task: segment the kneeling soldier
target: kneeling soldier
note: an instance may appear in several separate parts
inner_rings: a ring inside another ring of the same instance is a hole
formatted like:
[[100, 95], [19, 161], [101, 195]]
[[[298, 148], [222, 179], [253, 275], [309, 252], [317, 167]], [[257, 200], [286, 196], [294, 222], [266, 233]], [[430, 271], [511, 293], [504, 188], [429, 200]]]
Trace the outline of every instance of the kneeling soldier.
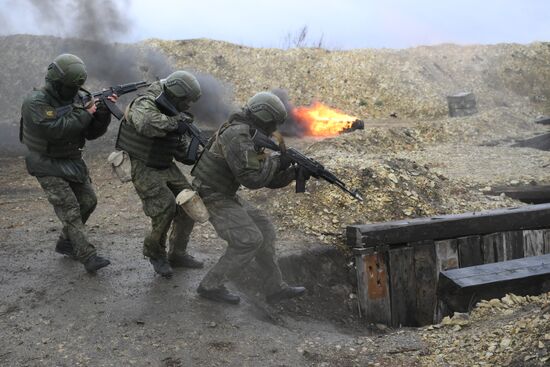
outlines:
[[[185, 112], [191, 103], [196, 102], [201, 94], [200, 84], [193, 75], [184, 71], [176, 71], [163, 80], [151, 84], [144, 95], [138, 97], [131, 102], [121, 123], [117, 144], [117, 148], [126, 151], [130, 157], [132, 169], [131, 174], [133, 184], [142, 201], [144, 213], [151, 218], [152, 228], [149, 234], [144, 238], [143, 254], [148, 257], [156, 272], [167, 279], [173, 275], [172, 267], [202, 268], [203, 264], [187, 253], [187, 244], [195, 222], [176, 203], [175, 197], [184, 189], [191, 189], [190, 185], [175, 163], [174, 158], [186, 164], [194, 164], [185, 160], [188, 142], [179, 112]], [[168, 254], [165, 247], [168, 232], [173, 222], [169, 240], [169, 249]]]
[[241, 185], [251, 189], [284, 187], [293, 181], [297, 175], [295, 169], [284, 155], [267, 155], [255, 146], [252, 139], [255, 129], [259, 129], [263, 134], [270, 136], [287, 117], [286, 109], [278, 97], [271, 93], [261, 92], [252, 97], [241, 111], [230, 116], [229, 121], [222, 125], [206, 147], [192, 172], [194, 178], [193, 185], [201, 196], [210, 214], [210, 220], [218, 235], [229, 243], [225, 253], [203, 279], [197, 290], [200, 296], [211, 300], [239, 304], [240, 298], [226, 289], [224, 285], [227, 278], [236, 275], [251, 261], [255, 259], [261, 270], [268, 302], [274, 302], [302, 295], [306, 289], [302, 287], [290, 287], [283, 282], [281, 272], [276, 259], [274, 245], [276, 237], [275, 229], [268, 216], [265, 212], [254, 207], [236, 194]]

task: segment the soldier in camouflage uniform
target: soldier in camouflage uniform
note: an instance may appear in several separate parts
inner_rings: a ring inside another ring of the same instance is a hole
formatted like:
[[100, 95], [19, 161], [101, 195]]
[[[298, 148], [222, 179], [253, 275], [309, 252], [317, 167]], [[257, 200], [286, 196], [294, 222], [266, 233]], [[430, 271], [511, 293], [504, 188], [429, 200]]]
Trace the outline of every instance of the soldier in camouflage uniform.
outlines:
[[[187, 253], [187, 244], [195, 222], [176, 204], [175, 197], [184, 189], [191, 189], [190, 185], [175, 163], [173, 158], [186, 164], [194, 164], [185, 159], [189, 142], [185, 133], [186, 126], [182, 123], [180, 113], [189, 109], [189, 104], [197, 101], [201, 94], [200, 85], [193, 75], [184, 71], [176, 71], [165, 79], [151, 84], [144, 95], [137, 97], [130, 105], [121, 124], [116, 148], [126, 151], [130, 155], [132, 170], [131, 174], [133, 184], [142, 202], [145, 214], [151, 218], [152, 228], [149, 234], [144, 238], [143, 254], [148, 257], [156, 272], [167, 279], [173, 275], [172, 267], [202, 268], [203, 264]], [[171, 224], [172, 228], [169, 239], [169, 250], [167, 254], [165, 245]]]
[[256, 128], [269, 137], [287, 117], [286, 109], [278, 97], [271, 93], [261, 92], [252, 97], [240, 112], [233, 114], [210, 141], [191, 173], [195, 177], [193, 185], [199, 193], [210, 213], [210, 220], [218, 235], [229, 243], [225, 253], [203, 279], [197, 290], [200, 296], [211, 300], [236, 304], [240, 301], [239, 297], [226, 289], [224, 285], [226, 279], [238, 274], [254, 258], [261, 268], [268, 302], [274, 302], [302, 295], [306, 289], [302, 287], [290, 287], [283, 282], [281, 272], [276, 259], [274, 245], [276, 237], [275, 229], [267, 214], [251, 205], [236, 194], [241, 185], [251, 189], [284, 187], [296, 178], [296, 169], [285, 155], [268, 155], [254, 145], [252, 137]]
[[[109, 110], [103, 103], [83, 105], [77, 95], [84, 92], [80, 89], [87, 77], [85, 66], [81, 59], [71, 54], [61, 54], [49, 65], [45, 80], [45, 86], [32, 92], [24, 101], [22, 107], [21, 130], [20, 139], [29, 149], [26, 159], [27, 172], [36, 177], [64, 227], [56, 246], [56, 252], [70, 256], [80, 261], [88, 272], [94, 272], [110, 263], [107, 259], [98, 256], [94, 247], [88, 240], [85, 229], [85, 223], [95, 208], [97, 201], [86, 165], [81, 156], [85, 141], [98, 138], [106, 132], [111, 119]], [[116, 96], [111, 96], [111, 100], [116, 102]]]

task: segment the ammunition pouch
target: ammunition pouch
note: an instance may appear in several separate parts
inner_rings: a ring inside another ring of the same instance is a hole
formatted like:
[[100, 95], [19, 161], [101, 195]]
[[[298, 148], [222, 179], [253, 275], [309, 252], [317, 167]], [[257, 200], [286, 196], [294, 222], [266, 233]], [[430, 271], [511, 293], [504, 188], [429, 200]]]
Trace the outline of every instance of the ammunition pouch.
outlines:
[[131, 161], [129, 157], [127, 152], [123, 151], [116, 151], [109, 154], [108, 161], [112, 167], [113, 171], [122, 183], [130, 182], [132, 178], [131, 173]]

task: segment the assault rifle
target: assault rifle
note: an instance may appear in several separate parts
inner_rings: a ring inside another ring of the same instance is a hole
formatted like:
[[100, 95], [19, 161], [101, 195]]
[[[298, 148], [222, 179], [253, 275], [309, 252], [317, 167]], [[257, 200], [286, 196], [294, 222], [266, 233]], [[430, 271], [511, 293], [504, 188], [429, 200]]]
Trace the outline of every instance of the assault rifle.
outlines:
[[185, 112], [180, 112], [179, 114], [180, 120], [178, 121], [179, 129], [182, 133], [187, 133], [191, 139], [186, 156], [186, 160], [196, 162], [198, 155], [198, 151], [199, 145], [204, 148], [208, 142], [207, 138], [203, 136], [201, 131], [194, 123], [194, 117], [192, 114]]
[[102, 101], [113, 115], [119, 120], [123, 117], [123, 112], [117, 107], [115, 103], [107, 98], [113, 94], [115, 94], [120, 97], [121, 96], [128, 93], [133, 92], [141, 88], [148, 87], [151, 83], [144, 81], [138, 81], [140, 82], [129, 83], [110, 87], [104, 90], [87, 94], [81, 95], [79, 94], [81, 101], [84, 106], [88, 105], [92, 100], [98, 100]]
[[182, 134], [187, 134], [191, 139], [185, 160], [194, 162], [197, 160], [199, 153], [198, 149], [199, 145], [205, 147], [209, 140], [203, 136], [201, 131], [194, 123], [194, 117], [191, 113], [179, 111], [168, 98], [163, 91], [155, 100], [156, 104], [163, 110], [166, 115], [174, 117], [179, 117], [178, 122], [178, 132]]
[[332, 173], [326, 169], [322, 164], [306, 156], [294, 148], [289, 148], [284, 151], [281, 150], [280, 146], [268, 137], [256, 129], [252, 139], [255, 145], [259, 147], [267, 148], [274, 151], [278, 151], [290, 157], [291, 161], [296, 164], [302, 169], [297, 169], [296, 186], [296, 192], [299, 193], [305, 192], [306, 172], [317, 179], [321, 178], [330, 183], [336, 186], [356, 199], [363, 202], [363, 199], [357, 190], [352, 191], [346, 187], [346, 185]]

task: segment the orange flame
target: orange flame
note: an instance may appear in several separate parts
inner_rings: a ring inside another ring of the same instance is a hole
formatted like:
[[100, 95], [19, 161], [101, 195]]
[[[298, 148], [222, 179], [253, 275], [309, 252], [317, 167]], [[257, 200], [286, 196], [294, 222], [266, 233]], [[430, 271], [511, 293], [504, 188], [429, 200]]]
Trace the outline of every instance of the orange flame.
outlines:
[[313, 102], [311, 106], [307, 107], [303, 106], [294, 108], [292, 112], [294, 119], [306, 129], [305, 134], [313, 136], [331, 136], [338, 135], [343, 129], [350, 128], [353, 122], [357, 120], [357, 117], [348, 115], [336, 109], [331, 108], [319, 102]]

